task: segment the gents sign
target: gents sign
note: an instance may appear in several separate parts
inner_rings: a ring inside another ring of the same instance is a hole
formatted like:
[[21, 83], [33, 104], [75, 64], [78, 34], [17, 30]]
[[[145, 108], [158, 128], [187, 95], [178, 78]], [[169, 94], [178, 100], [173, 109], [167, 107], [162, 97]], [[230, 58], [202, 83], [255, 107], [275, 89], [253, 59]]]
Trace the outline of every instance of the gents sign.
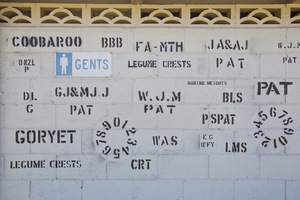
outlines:
[[65, 76], [88, 77], [105, 77], [110, 76], [112, 72], [111, 69], [111, 54], [108, 52], [74, 52], [72, 53], [60, 52], [56, 54], [56, 76]]

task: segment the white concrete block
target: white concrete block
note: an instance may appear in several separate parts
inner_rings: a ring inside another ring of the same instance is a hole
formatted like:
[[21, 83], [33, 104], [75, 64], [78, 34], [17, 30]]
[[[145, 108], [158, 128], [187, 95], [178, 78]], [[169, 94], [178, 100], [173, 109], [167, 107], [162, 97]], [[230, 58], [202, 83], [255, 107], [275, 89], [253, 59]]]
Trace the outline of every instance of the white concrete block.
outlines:
[[183, 186], [182, 182], [174, 180], [167, 181], [163, 180], [164, 181], [159, 181], [155, 180], [157, 181], [134, 181], [133, 184], [133, 198], [139, 200], [154, 200], [152, 199], [161, 200], [166, 200], [183, 199]]
[[126, 181], [120, 180], [122, 181], [116, 180], [102, 180], [100, 181], [84, 181], [83, 183], [83, 187], [82, 198], [85, 200], [98, 200], [100, 196], [101, 197], [105, 197], [106, 200], [117, 200], [115, 199], [132, 200], [133, 198], [133, 193], [132, 191], [133, 187], [133, 183], [130, 181]]
[[[261, 156], [260, 167], [260, 174], [261, 178], [276, 179], [288, 179], [292, 180], [295, 179], [299, 179], [300, 175], [299, 169], [300, 165], [300, 160], [299, 156], [294, 155], [296, 156], [288, 155], [290, 156], [278, 155], [269, 156], [265, 155], [267, 156]], [[269, 167], [272, 166], [276, 166], [276, 168], [274, 167]]]
[[286, 44], [283, 44], [283, 47], [287, 47], [285, 48], [286, 52], [291, 53], [291, 52], [294, 53], [299, 53], [300, 49], [298, 37], [297, 37], [299, 33], [300, 33], [298, 29], [292, 28], [287, 28], [286, 31]]
[[137, 79], [134, 81], [133, 96], [133, 101], [136, 103], [143, 103], [145, 102], [153, 104], [155, 103], [159, 104], [160, 103], [168, 103], [170, 104], [179, 103], [183, 101], [183, 92], [183, 88], [181, 88], [181, 83], [174, 79], [175, 80], [165, 79], [160, 80], [152, 79]]
[[283, 78], [279, 78], [277, 79], [269, 79], [257, 80], [255, 84], [256, 95], [255, 96], [255, 100], [262, 103], [270, 103], [268, 104], [275, 103], [284, 103], [285, 101], [286, 96], [289, 95], [289, 90], [294, 87], [294, 83], [291, 81], [287, 79]]
[[[134, 38], [135, 52], [144, 53], [177, 53], [184, 52], [186, 47], [185, 41], [184, 30], [185, 29], [167, 28], [157, 29], [153, 29], [149, 27], [150, 28], [143, 28], [135, 29], [134, 32]], [[155, 37], [149, 37], [149, 33], [154, 36]]]
[[297, 102], [296, 97], [298, 94], [296, 93], [297, 89], [297, 82], [295, 79], [291, 79], [285, 80], [284, 78], [280, 79], [267, 79], [248, 80], [235, 80], [235, 93], [242, 93], [242, 103], [261, 104], [283, 104], [287, 101], [292, 102]]
[[[250, 53], [250, 52], [252, 45], [249, 35], [250, 34], [246, 34], [244, 31], [238, 30], [227, 29], [223, 30], [219, 30], [220, 32], [214, 31], [214, 32], [209, 33], [206, 37], [206, 53]], [[222, 37], [219, 33], [222, 32]]]
[[107, 28], [101, 28], [97, 27], [97, 31], [96, 32], [94, 28], [82, 28], [77, 32], [81, 32], [83, 37], [84, 42], [82, 46], [83, 46], [84, 51], [89, 51], [114, 52], [133, 52], [134, 50], [134, 38], [133, 29], [127, 28], [116, 28], [111, 29]]
[[[286, 153], [289, 154], [299, 154], [300, 152], [300, 148], [299, 144], [300, 142], [300, 135], [298, 134], [293, 134], [290, 138], [289, 136], [288, 144], [286, 146]], [[298, 129], [294, 129], [295, 133], [299, 133], [300, 130]]]
[[206, 113], [208, 112], [208, 110], [206, 106], [198, 105], [186, 104], [184, 105], [176, 105], [176, 107], [172, 108], [172, 114], [167, 114], [169, 113], [158, 115], [158, 127], [162, 129], [190, 129], [207, 128], [209, 124], [202, 124], [201, 121], [201, 116]]
[[128, 103], [132, 102], [132, 94], [133, 80], [131, 79], [90, 79], [84, 80], [83, 78], [81, 87], [87, 88], [86, 87], [94, 89], [97, 88], [98, 90], [98, 98], [92, 97], [82, 97], [82, 102], [90, 103], [105, 103], [109, 104], [118, 103]]
[[[31, 153], [55, 154], [76, 154], [81, 153], [81, 142], [82, 144], [81, 137], [82, 135], [81, 130], [77, 129], [69, 128], [71, 129], [43, 129], [39, 130], [33, 129], [35, 131], [36, 135], [36, 142], [31, 144]], [[26, 135], [28, 135], [28, 130], [25, 130], [25, 134], [23, 134], [21, 139]], [[39, 133], [40, 133], [44, 136], [45, 134], [45, 137], [40, 137], [39, 138]], [[51, 135], [49, 134], [53, 134], [53, 136]], [[31, 142], [32, 140], [28, 141]]]
[[[60, 51], [62, 50], [58, 50], [49, 54], [49, 52], [45, 52], [45, 53], [38, 52], [38, 54], [37, 54], [40, 59], [41, 67], [40, 65], [39, 76], [37, 77], [53, 78], [55, 75], [55, 67], [56, 67], [54, 63], [55, 63], [56, 56], [55, 58], [55, 52]], [[31, 52], [30, 54], [36, 55], [35, 53]], [[68, 53], [71, 50], [67, 50]]]
[[110, 179], [115, 179], [119, 178], [124, 179], [153, 179], [158, 177], [157, 172], [157, 156], [150, 155], [144, 154], [146, 155], [125, 155], [120, 159], [116, 159], [112, 161], [107, 163], [107, 177]]
[[105, 115], [106, 117], [106, 108], [104, 105], [92, 104], [73, 104], [67, 105], [57, 105], [56, 108], [56, 126], [60, 128], [91, 128], [95, 127], [99, 120], [100, 121]]
[[[81, 103], [81, 96], [83, 95], [81, 91], [81, 79], [79, 78], [66, 79], [60, 78], [55, 78], [55, 79], [50, 82], [52, 82], [50, 86], [50, 93], [51, 95], [49, 96], [53, 102], [53, 103], [58, 104], [64, 104], [69, 103], [67, 104], [74, 103]], [[42, 88], [49, 87], [48, 85], [43, 85], [45, 86], [41, 86]], [[49, 88], [45, 91], [49, 92]], [[90, 89], [89, 87], [89, 90], [93, 90], [92, 88]], [[90, 93], [91, 92], [87, 93], [90, 94]]]
[[[278, 99], [279, 98], [268, 99], [266, 100], [265, 96], [257, 96], [257, 82], [259, 81], [253, 80], [235, 80], [234, 83], [235, 86], [233, 90], [230, 90], [224, 91], [228, 94], [224, 94], [223, 98], [224, 98], [226, 103], [233, 103], [233, 101], [236, 105], [237, 101], [239, 101], [244, 104], [251, 104], [263, 102], [274, 102], [272, 101], [279, 102], [284, 102], [284, 98]], [[229, 96], [232, 95], [232, 98]]]
[[[5, 66], [5, 61], [6, 57], [5, 59], [6, 54], [1, 51], [1, 48], [0, 50], [0, 65], [3, 66]], [[5, 71], [4, 67], [1, 67], [0, 70], [0, 74], [1, 80], [5, 75], [4, 74], [6, 73], [6, 69]], [[0, 38], [1, 36], [1, 31], [0, 33]], [[0, 40], [0, 45], [1, 43], [1, 38]]]
[[300, 107], [299, 105], [295, 105], [289, 104], [291, 105], [262, 105], [258, 114], [258, 116], [261, 115], [260, 118], [261, 123], [262, 121], [261, 128], [274, 128], [272, 129], [279, 128], [299, 128], [299, 123], [296, 123], [300, 121]]
[[158, 174], [159, 178], [164, 179], [200, 179], [207, 178], [208, 176], [208, 160], [207, 156], [188, 155], [182, 156], [184, 155], [161, 155], [158, 159]]
[[169, 53], [171, 54], [163, 54], [159, 55], [158, 65], [159, 73], [158, 77], [206, 77], [208, 76], [209, 68], [207, 56], [203, 54], [178, 54], [180, 53], [174, 54], [176, 55]]
[[221, 130], [208, 129], [204, 130], [199, 130], [198, 132], [200, 139], [200, 145], [199, 143], [200, 151], [201, 153], [218, 154], [223, 154], [229, 151], [228, 150], [232, 151], [230, 147], [232, 145], [226, 145], [226, 143], [230, 144], [234, 141], [234, 131], [232, 130]]
[[66, 181], [48, 180], [45, 180], [41, 181], [32, 181], [31, 186], [31, 200], [37, 200], [41, 199], [48, 200], [56, 199], [67, 200], [73, 199], [74, 200], [80, 200], [81, 198], [81, 190], [82, 188], [81, 181]]
[[4, 176], [4, 159], [2, 155], [0, 155], [0, 179], [2, 180]]
[[123, 120], [128, 120], [128, 123], [130, 123], [131, 127], [135, 127], [137, 130], [137, 134], [140, 128], [141, 129], [149, 129], [156, 128], [158, 125], [158, 115], [154, 112], [144, 113], [144, 105], [138, 104], [111, 104], [113, 105], [108, 105], [108, 116], [112, 118], [114, 117], [118, 117]]
[[98, 155], [58, 155], [56, 159], [57, 161], [57, 179], [61, 180], [70, 179], [101, 179], [106, 178], [106, 170], [106, 163], [104, 159], [100, 156]]
[[83, 129], [82, 132], [81, 137], [82, 135], [81, 141], [82, 149], [82, 153], [85, 154], [89, 154], [94, 155], [92, 154], [97, 154], [94, 144], [94, 139], [93, 141], [94, 134], [93, 136], [94, 130], [95, 129]]
[[[128, 79], [101, 79], [74, 79], [70, 80], [62, 79], [57, 79], [57, 81], [53, 82], [51, 86], [51, 100], [58, 104], [61, 103], [102, 103], [131, 102], [132, 98], [132, 80]], [[45, 90], [49, 92], [49, 89]]]
[[[282, 59], [283, 62], [286, 63], [286, 76], [292, 78], [299, 78], [300, 70], [298, 66], [299, 66], [300, 62], [299, 54], [295, 53], [287, 53]], [[300, 51], [300, 47], [299, 46], [298, 52]]]
[[241, 179], [245, 179], [258, 178], [259, 176], [259, 157], [257, 156], [245, 155], [211, 155], [209, 161], [209, 176], [212, 178], [218, 178], [222, 179], [226, 178]]
[[[234, 92], [234, 88], [235, 88], [233, 80], [219, 79], [221, 80], [209, 79], [190, 79], [179, 82], [181, 87], [183, 88], [183, 93], [182, 95], [185, 103], [195, 103], [206, 104], [223, 103], [224, 99], [224, 93]], [[237, 102], [236, 98], [234, 101]]]
[[229, 78], [254, 78], [259, 76], [259, 56], [257, 55], [239, 54], [213, 54], [209, 56], [210, 63], [209, 64], [210, 73], [209, 74], [210, 77]]
[[286, 77], [286, 65], [287, 64], [283, 63], [283, 58], [287, 57], [285, 56], [287, 55], [283, 53], [281, 54], [263, 54], [259, 56], [261, 57], [260, 64], [260, 70], [259, 70], [261, 78], [277, 78], [275, 77], [281, 78]]
[[205, 53], [206, 49], [206, 42], [207, 37], [211, 35], [212, 33], [213, 32], [209, 29], [185, 29], [185, 43], [186, 45], [185, 52], [200, 53]]
[[280, 200], [285, 199], [285, 185], [284, 181], [261, 180], [239, 180], [234, 182], [234, 199], [237, 200], [251, 200], [255, 199], [274, 200]]
[[6, 103], [30, 103], [31, 101], [29, 98], [31, 97], [30, 80], [28, 79], [3, 79], [5, 80], [1, 80], [0, 91], [1, 89], [1, 94], [0, 99], [1, 97], [1, 102]]
[[196, 200], [200, 199], [205, 200], [224, 200], [233, 199], [233, 183], [232, 181], [228, 181], [214, 180], [215, 181], [209, 180], [201, 180], [193, 181], [189, 180], [184, 182], [184, 199], [192, 200]]
[[264, 129], [264, 133], [267, 135], [261, 135], [261, 131], [260, 133], [258, 129], [240, 129], [236, 131], [235, 132], [235, 141], [233, 142], [243, 144], [243, 142], [245, 147], [244, 150], [246, 151], [241, 153], [244, 154], [256, 155], [273, 154], [284, 154], [285, 152], [285, 146], [280, 145], [279, 144], [275, 150], [274, 145], [271, 141], [267, 146], [265, 146], [266, 136], [272, 138], [276, 136], [278, 137], [282, 134], [282, 130], [272, 130]]
[[183, 132], [184, 154], [198, 154], [200, 151], [200, 135], [201, 131], [185, 130]]
[[5, 127], [8, 128], [29, 128], [33, 127], [38, 128], [51, 128], [55, 127], [55, 106], [53, 105], [41, 104], [28, 103], [30, 104], [16, 104], [18, 105], [6, 104], [5, 107]]
[[[34, 29], [30, 28], [26, 28], [20, 29], [17, 27], [6, 28], [3, 32], [3, 37], [8, 38], [5, 46], [6, 52], [39, 52], [37, 53], [46, 52], [54, 52], [59, 51], [63, 52], [74, 51], [83, 51], [83, 46], [84, 42], [81, 29], [70, 31], [70, 28], [60, 28], [60, 32], [57, 32], [57, 29], [41, 27], [39, 28], [35, 27]], [[68, 45], [66, 44], [68, 40]]]
[[286, 184], [286, 200], [298, 200], [300, 195], [300, 189], [299, 191], [300, 186], [300, 182], [298, 181], [287, 181]]
[[30, 198], [30, 182], [28, 181], [19, 181], [21, 180], [16, 181], [2, 180], [0, 182], [0, 191], [1, 199], [3, 200], [7, 200], [20, 199], [29, 200]]
[[137, 132], [134, 137], [137, 142], [137, 145], [133, 147], [133, 152], [136, 154], [149, 154], [147, 155], [157, 154], [161, 151], [159, 151], [160, 148], [164, 149], [165, 148], [169, 148], [172, 147], [166, 144], [162, 146], [160, 142], [165, 141], [163, 136], [160, 136], [161, 131], [157, 130], [144, 130], [142, 129]]
[[[0, 128], [3, 128], [5, 123], [4, 118], [5, 120], [5, 114], [4, 105], [2, 104], [0, 104]], [[1, 93], [0, 95], [0, 100], [1, 98]]]
[[[31, 102], [36, 103], [46, 104], [50, 104], [57, 103], [53, 100], [52, 95], [52, 86], [56, 81], [57, 83], [57, 79], [53, 79], [45, 78], [42, 79], [38, 78], [34, 78], [36, 79], [31, 79], [30, 82], [31, 87], [30, 90], [31, 93], [27, 94], [25, 94], [35, 100], [31, 100]], [[32, 95], [33, 97], [33, 98], [31, 97]], [[27, 100], [26, 102], [28, 102]]]
[[51, 168], [50, 163], [52, 160], [56, 160], [56, 157], [53, 155], [39, 154], [29, 155], [31, 154], [26, 155], [22, 155], [20, 154], [18, 155], [8, 155], [4, 157], [5, 163], [4, 175], [5, 179], [11, 180], [36, 179], [55, 179], [56, 177], [56, 170], [55, 168]]
[[254, 133], [256, 137], [254, 137], [255, 141], [253, 141], [256, 146], [257, 153], [262, 155], [267, 154], [281, 155], [285, 153], [286, 152], [286, 148], [290, 140], [294, 139], [288, 135], [284, 134], [284, 133], [283, 129], [277, 128], [279, 129], [256, 129]]
[[227, 106], [211, 105], [209, 109], [209, 113], [203, 114], [202, 115], [200, 119], [200, 123], [204, 125], [209, 125], [210, 128], [220, 128], [224, 129], [229, 128], [235, 129], [236, 128], [252, 128], [253, 126], [253, 121], [257, 120], [258, 118], [256, 115], [258, 108], [257, 106], [242, 105], [236, 106]]
[[146, 77], [144, 78], [153, 77], [157, 77], [159, 68], [158, 56], [154, 54], [148, 53], [133, 53], [135, 54], [129, 53], [121, 54], [113, 54], [113, 68], [112, 66], [113, 73], [113, 77], [122, 77], [130, 78], [128, 77], [137, 78]]
[[0, 152], [3, 154], [29, 154], [30, 152], [30, 144], [28, 143], [18, 144], [16, 141], [16, 129], [0, 129]]
[[140, 130], [135, 134], [134, 139], [137, 140], [137, 145], [133, 147], [134, 149], [133, 153], [138, 154], [170, 154], [183, 153], [184, 137], [182, 131], [178, 130]]
[[3, 54], [3, 62], [1, 71], [2, 76], [7, 78], [9, 77], [13, 78], [14, 77], [18, 77], [22, 78], [27, 77], [38, 77], [40, 74], [41, 63], [40, 56], [42, 55], [34, 54], [14, 53], [16, 54], [10, 53], [12, 54]]
[[[300, 102], [300, 81], [296, 79], [289, 79], [289, 82], [292, 82], [292, 85], [289, 86], [287, 92], [286, 99], [285, 99], [287, 104], [299, 104]], [[299, 73], [294, 73], [297, 74]]]
[[257, 53], [261, 54], [272, 53], [284, 53], [286, 49], [280, 47], [279, 43], [285, 43], [286, 41], [286, 31], [287, 30], [278, 28], [276, 29], [260, 29], [255, 28], [251, 29], [247, 29], [246, 33], [245, 30], [241, 30], [240, 34], [245, 34], [249, 36], [250, 36], [251, 52], [252, 53], [257, 54]]

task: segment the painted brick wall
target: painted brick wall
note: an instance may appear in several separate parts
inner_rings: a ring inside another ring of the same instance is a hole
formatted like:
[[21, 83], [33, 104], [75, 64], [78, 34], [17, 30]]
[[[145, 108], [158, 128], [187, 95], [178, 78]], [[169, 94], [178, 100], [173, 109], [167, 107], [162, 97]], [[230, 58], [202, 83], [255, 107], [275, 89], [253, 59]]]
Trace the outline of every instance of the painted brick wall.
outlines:
[[[148, 27], [117, 28], [35, 27], [1, 27], [0, 54], [0, 156], [1, 200], [94, 200], [98, 199], [113, 200], [151, 199], [172, 200], [298, 200], [300, 196], [300, 132], [300, 61], [299, 28], [203, 28], [181, 27], [176, 28]], [[56, 52], [74, 53], [111, 52], [111, 77], [59, 77], [56, 70]], [[77, 38], [81, 40], [80, 45], [64, 41]]]

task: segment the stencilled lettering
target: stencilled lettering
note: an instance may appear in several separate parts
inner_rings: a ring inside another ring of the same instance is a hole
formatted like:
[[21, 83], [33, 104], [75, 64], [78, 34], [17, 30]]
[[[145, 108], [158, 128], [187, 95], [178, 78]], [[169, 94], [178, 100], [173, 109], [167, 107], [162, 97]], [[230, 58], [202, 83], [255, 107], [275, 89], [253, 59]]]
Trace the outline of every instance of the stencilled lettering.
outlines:
[[240, 57], [238, 58], [229, 57], [228, 59], [218, 57], [217, 59], [216, 57], [216, 68], [238, 68], [242, 69], [244, 68], [244, 64], [245, 58]]
[[300, 47], [300, 42], [296, 41], [298, 42], [293, 41], [291, 42], [284, 43], [282, 42], [278, 42], [278, 49], [299, 49]]
[[123, 38], [119, 37], [102, 37], [101, 42], [102, 40], [102, 48], [121, 48], [123, 45]]
[[10, 161], [9, 164], [9, 168], [12, 169], [38, 169], [57, 168], [80, 168], [82, 167], [82, 163], [81, 160], [49, 160], [51, 161], [45, 160], [18, 160], [14, 161]]
[[211, 39], [209, 43], [208, 45], [207, 43], [207, 49], [210, 50], [225, 50], [244, 51], [249, 50], [249, 40], [242, 40], [224, 39]]
[[26, 36], [18, 37], [20, 36], [15, 36], [13, 37], [12, 38], [12, 43], [13, 47], [44, 47], [42, 48], [49, 47], [49, 48], [56, 47], [81, 47], [82, 43], [82, 38], [78, 36], [73, 37], [67, 36], [69, 37], [64, 37], [58, 36], [54, 37], [50, 36], [51, 37], [37, 36]]
[[55, 97], [64, 98], [86, 97], [96, 97], [94, 98], [108, 97], [109, 93], [109, 87], [101, 88], [94, 86], [96, 87], [74, 87], [70, 86], [64, 87], [60, 86], [55, 88], [54, 93]]
[[288, 94], [288, 90], [289, 86], [293, 85], [293, 82], [282, 81], [278, 83], [273, 82], [269, 82], [263, 81], [265, 82], [258, 82], [257, 85], [257, 95], [264, 95], [262, 94], [268, 95], [272, 94], [281, 95], [286, 95]]
[[48, 144], [46, 143], [53, 144], [63, 144], [67, 143], [72, 144], [74, 141], [74, 134], [76, 134], [76, 130], [46, 130], [32, 129], [28, 130], [20, 129], [15, 132], [15, 142], [18, 144]]
[[183, 42], [169, 41], [163, 41], [158, 44], [160, 45], [151, 45], [149, 41], [143, 42], [145, 41], [137, 41], [135, 45], [135, 51], [138, 52], [149, 52], [149, 53], [154, 51], [155, 50], [161, 52], [171, 52], [169, 53], [176, 52], [183, 52], [184, 47]]
[[208, 123], [212, 124], [233, 125], [235, 124], [235, 120], [236, 114], [232, 113], [228, 114], [214, 113], [210, 113], [212, 114], [202, 114], [202, 121], [201, 119], [202, 124], [208, 124]]
[[[138, 91], [138, 100], [141, 102], [149, 102], [149, 104], [145, 104], [144, 107], [144, 113], [146, 113], [153, 112], [157, 114], [160, 113], [167, 113], [171, 114], [173, 113], [173, 109], [177, 106], [176, 105], [172, 104], [168, 104], [171, 102], [177, 102], [177, 103], [181, 102], [181, 93], [180, 91], [178, 92], [173, 91], [170, 93], [163, 91], [158, 95], [154, 95], [148, 91]], [[167, 105], [163, 104], [156, 104], [159, 103], [168, 103]], [[151, 105], [150, 103], [151, 101]]]

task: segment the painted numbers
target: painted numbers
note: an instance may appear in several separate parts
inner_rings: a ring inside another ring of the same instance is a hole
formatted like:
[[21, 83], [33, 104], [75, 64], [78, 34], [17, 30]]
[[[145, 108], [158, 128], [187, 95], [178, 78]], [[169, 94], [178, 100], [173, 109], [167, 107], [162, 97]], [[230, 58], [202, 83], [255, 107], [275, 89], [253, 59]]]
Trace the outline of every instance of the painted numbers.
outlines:
[[137, 145], [137, 140], [135, 140], [133, 136], [135, 135], [137, 131], [135, 127], [130, 128], [126, 126], [128, 126], [128, 120], [122, 120], [118, 117], [114, 117], [112, 121], [104, 120], [94, 131], [94, 144], [97, 149], [100, 153], [104, 157], [108, 156], [113, 159], [120, 159], [121, 155], [129, 155], [132, 149], [132, 147]]
[[[294, 130], [289, 126], [294, 122], [293, 118], [289, 115], [288, 111], [284, 110], [280, 110], [275, 107], [271, 107], [267, 112], [265, 111], [259, 111], [258, 115], [260, 119], [259, 121], [253, 121], [253, 123], [256, 127], [258, 130], [252, 135], [256, 138], [262, 138], [262, 143], [260, 144], [264, 147], [267, 147], [271, 145], [275, 149], [280, 145], [286, 146], [284, 145], [288, 144], [288, 137], [294, 134]], [[271, 121], [271, 120], [282, 125], [282, 130], [283, 130], [280, 136], [273, 136], [272, 132], [268, 130], [263, 129], [264, 126], [267, 121]]]

